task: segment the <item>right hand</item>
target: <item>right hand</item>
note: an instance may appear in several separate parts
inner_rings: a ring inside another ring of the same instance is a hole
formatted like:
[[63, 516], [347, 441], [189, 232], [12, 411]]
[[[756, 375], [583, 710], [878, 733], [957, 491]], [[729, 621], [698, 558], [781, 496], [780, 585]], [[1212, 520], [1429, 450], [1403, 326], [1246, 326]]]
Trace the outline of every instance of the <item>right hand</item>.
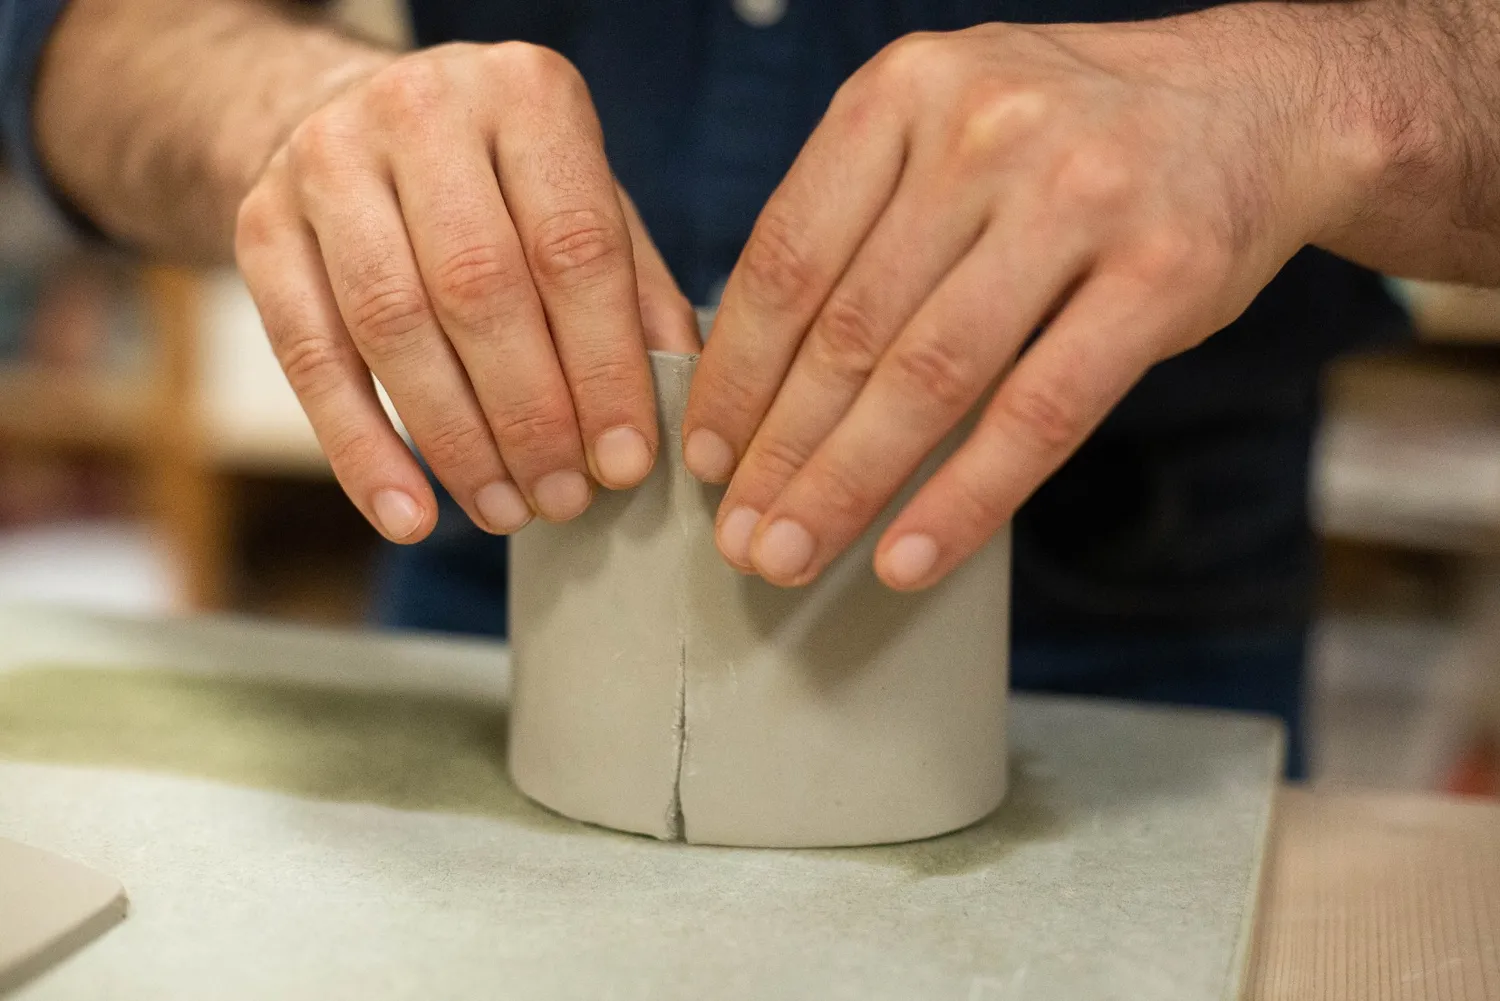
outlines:
[[344, 489], [368, 519], [392, 542], [416, 542], [436, 523], [436, 499], [420, 467], [381, 408], [370, 374], [378, 378], [430, 469], [478, 526], [495, 533], [516, 531], [536, 513], [551, 521], [566, 521], [587, 509], [595, 482], [614, 489], [633, 487], [647, 475], [660, 447], [646, 347], [695, 352], [699, 343], [694, 316], [606, 162], [600, 127], [583, 79], [565, 58], [539, 46], [453, 44], [407, 55], [342, 91], [292, 130], [240, 207], [235, 252], [274, 349]]

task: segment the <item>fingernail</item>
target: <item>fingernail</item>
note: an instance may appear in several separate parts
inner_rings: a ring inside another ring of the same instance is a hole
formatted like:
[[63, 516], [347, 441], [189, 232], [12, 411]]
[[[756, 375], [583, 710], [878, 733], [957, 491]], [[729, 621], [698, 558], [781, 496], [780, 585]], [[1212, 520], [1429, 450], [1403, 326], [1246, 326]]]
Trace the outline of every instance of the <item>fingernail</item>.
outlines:
[[476, 494], [474, 500], [475, 506], [491, 531], [500, 534], [507, 534], [517, 531], [531, 519], [532, 513], [519, 489], [509, 481], [498, 481], [481, 488]]
[[901, 537], [889, 547], [881, 561], [883, 569], [882, 576], [894, 587], [910, 587], [918, 585], [930, 574], [937, 561], [939, 553], [937, 541], [927, 534], [910, 534]]
[[753, 563], [764, 576], [774, 579], [788, 579], [795, 578], [804, 571], [813, 558], [815, 546], [814, 539], [806, 529], [796, 522], [788, 519], [782, 519], [775, 522], [763, 533], [753, 551]]
[[388, 489], [377, 492], [373, 500], [373, 508], [380, 528], [390, 540], [399, 542], [412, 536], [419, 528], [423, 520], [421, 508], [411, 496], [399, 490]]
[[762, 517], [760, 512], [745, 506], [740, 506], [733, 509], [725, 518], [719, 527], [719, 543], [721, 551], [729, 561], [737, 565], [747, 567], [751, 565], [750, 556], [750, 543], [753, 532]]
[[608, 430], [599, 435], [594, 444], [594, 460], [596, 469], [602, 482], [608, 487], [628, 487], [639, 483], [649, 472], [652, 460], [651, 451], [643, 435], [633, 427], [619, 426]]
[[715, 432], [701, 428], [693, 431], [688, 437], [684, 445], [684, 461], [689, 471], [702, 482], [719, 483], [727, 481], [735, 470], [735, 454], [729, 444]]
[[542, 517], [550, 521], [566, 521], [578, 516], [588, 507], [591, 497], [591, 492], [588, 481], [581, 473], [569, 470], [553, 472], [541, 478], [534, 488], [534, 496], [537, 508]]

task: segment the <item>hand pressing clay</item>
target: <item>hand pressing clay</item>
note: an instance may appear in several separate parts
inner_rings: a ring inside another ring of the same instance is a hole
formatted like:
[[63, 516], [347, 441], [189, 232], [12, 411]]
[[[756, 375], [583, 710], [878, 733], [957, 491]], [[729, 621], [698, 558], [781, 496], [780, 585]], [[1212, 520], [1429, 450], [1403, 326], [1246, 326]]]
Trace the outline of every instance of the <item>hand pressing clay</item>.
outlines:
[[899, 497], [871, 530], [812, 586], [782, 590], [725, 565], [713, 544], [713, 519], [723, 489], [701, 485], [683, 468], [678, 431], [697, 357], [652, 353], [664, 446], [650, 478], [632, 492], [601, 492], [586, 515], [566, 525], [533, 524], [512, 539], [512, 632], [515, 661], [509, 760], [514, 781], [527, 795], [561, 814], [618, 829], [697, 843], [769, 847], [847, 846], [907, 841], [945, 833], [978, 821], [998, 805], [1005, 793], [1009, 546], [1004, 535], [926, 593], [900, 594], [883, 587], [870, 569], [874, 543], [906, 497]]

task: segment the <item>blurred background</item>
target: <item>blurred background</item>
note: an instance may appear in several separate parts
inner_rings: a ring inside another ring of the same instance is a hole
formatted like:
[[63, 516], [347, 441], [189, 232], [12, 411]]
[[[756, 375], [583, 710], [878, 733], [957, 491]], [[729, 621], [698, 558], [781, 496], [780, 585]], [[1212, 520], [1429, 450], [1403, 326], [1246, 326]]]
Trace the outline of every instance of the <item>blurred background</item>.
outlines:
[[[230, 611], [325, 623], [355, 623], [364, 620], [377, 540], [334, 482], [263, 337], [256, 313], [236, 275], [147, 268], [78, 242], [0, 164], [0, 542], [0, 601], [25, 599], [128, 612]], [[1500, 794], [1500, 293], [1403, 283], [1421, 337], [1396, 351], [1345, 360], [1331, 373], [1313, 480], [1315, 515], [1324, 540], [1324, 585], [1314, 647], [1313, 775], [1317, 783]], [[387, 0], [344, 0], [338, 14], [359, 31], [388, 41], [405, 36], [399, 13]]]

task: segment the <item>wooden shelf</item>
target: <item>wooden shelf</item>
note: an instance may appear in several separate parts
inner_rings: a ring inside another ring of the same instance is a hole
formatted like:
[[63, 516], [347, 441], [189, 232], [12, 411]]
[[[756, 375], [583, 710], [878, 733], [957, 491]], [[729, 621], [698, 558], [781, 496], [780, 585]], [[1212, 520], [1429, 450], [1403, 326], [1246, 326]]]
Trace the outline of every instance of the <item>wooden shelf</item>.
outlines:
[[142, 379], [92, 373], [66, 372], [19, 364], [0, 366], [0, 444], [16, 444], [24, 447], [119, 451], [135, 451], [147, 444], [149, 427], [149, 392]]
[[1351, 540], [1377, 541], [1439, 551], [1463, 553], [1500, 551], [1500, 368], [1476, 366], [1425, 353], [1350, 358], [1335, 366], [1327, 382], [1326, 407], [1314, 459], [1312, 501], [1314, 519], [1325, 535]]
[[1400, 285], [1421, 339], [1433, 343], [1468, 344], [1500, 344], [1500, 289], [1486, 289], [1432, 282], [1404, 281]]

